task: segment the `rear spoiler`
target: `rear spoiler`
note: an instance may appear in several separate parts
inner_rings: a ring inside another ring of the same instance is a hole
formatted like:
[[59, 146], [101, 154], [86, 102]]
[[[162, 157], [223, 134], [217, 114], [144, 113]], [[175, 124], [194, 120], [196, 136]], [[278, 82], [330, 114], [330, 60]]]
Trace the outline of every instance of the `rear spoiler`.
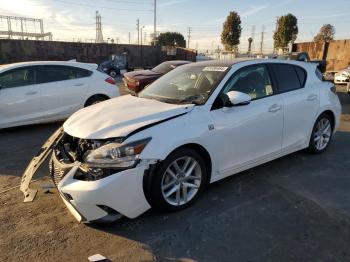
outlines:
[[311, 60], [310, 63], [314, 63], [317, 64], [317, 68], [323, 73], [327, 72], [326, 71], [326, 67], [327, 63], [326, 60]]

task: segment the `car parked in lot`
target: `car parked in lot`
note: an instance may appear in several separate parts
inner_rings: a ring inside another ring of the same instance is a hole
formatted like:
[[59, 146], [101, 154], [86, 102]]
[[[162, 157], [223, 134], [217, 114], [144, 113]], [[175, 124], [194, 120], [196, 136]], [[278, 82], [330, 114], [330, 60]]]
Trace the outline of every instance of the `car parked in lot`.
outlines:
[[129, 91], [133, 93], [137, 93], [144, 89], [145, 87], [146, 86], [153, 82], [160, 77], [169, 72], [175, 68], [182, 65], [190, 63], [192, 63], [188, 61], [175, 60], [173, 61], [167, 61], [160, 64], [152, 69], [148, 70], [140, 70], [129, 72], [124, 74], [123, 81], [125, 86]]
[[4, 128], [22, 125], [33, 124], [54, 121], [65, 119], [79, 109], [113, 97], [119, 96], [119, 91], [116, 85], [115, 80], [98, 71], [96, 64], [79, 63], [77, 62], [40, 61], [36, 62], [29, 62], [17, 63], [0, 66], [0, 128]]
[[120, 75], [122, 70], [129, 70], [128, 66], [127, 59], [126, 55], [122, 55], [120, 56], [116, 55], [112, 55], [110, 59], [99, 64], [98, 69], [102, 72], [104, 72], [114, 78], [115, 78], [119, 75]]
[[136, 96], [127, 95], [80, 110], [71, 116], [60, 129], [56, 131], [43, 147], [40, 154], [33, 159], [23, 175], [21, 189], [25, 196], [25, 201], [32, 201], [37, 191], [29, 187], [30, 180], [38, 167], [51, 152], [50, 171], [54, 182], [64, 202], [78, 221], [95, 222], [112, 221], [123, 216], [135, 218], [151, 207], [169, 211], [180, 210], [192, 204], [200, 195], [208, 184], [269, 161], [305, 148], [314, 153], [320, 153], [326, 150], [339, 123], [341, 106], [333, 84], [322, 80], [316, 64], [302, 62], [261, 59], [257, 60], [213, 61], [188, 64], [175, 69], [157, 80]]
[[336, 73], [335, 72], [334, 79], [334, 83], [337, 84], [347, 84], [350, 80], [350, 65], [348, 68], [340, 71]]

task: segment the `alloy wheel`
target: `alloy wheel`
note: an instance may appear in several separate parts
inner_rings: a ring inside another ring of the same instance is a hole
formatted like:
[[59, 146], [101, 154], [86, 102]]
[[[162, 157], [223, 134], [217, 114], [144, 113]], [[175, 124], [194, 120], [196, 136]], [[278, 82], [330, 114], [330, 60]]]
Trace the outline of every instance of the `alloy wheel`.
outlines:
[[317, 150], [321, 151], [322, 150], [326, 148], [330, 140], [332, 130], [330, 121], [326, 118], [322, 118], [318, 121], [314, 134], [314, 144]]
[[199, 164], [195, 158], [189, 156], [185, 156], [177, 159], [172, 162], [167, 168], [163, 175], [161, 184], [161, 188], [162, 194], [167, 203], [174, 206], [180, 206], [184, 205], [190, 201], [195, 197], [199, 190], [202, 180], [202, 172], [201, 168]]

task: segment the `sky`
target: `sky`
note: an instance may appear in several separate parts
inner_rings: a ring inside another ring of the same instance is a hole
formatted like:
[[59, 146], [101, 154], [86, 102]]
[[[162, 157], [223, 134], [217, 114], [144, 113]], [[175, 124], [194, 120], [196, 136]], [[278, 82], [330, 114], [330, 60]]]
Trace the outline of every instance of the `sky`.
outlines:
[[[175, 31], [182, 33], [187, 41], [188, 28], [191, 27], [191, 35], [190, 48], [197, 48], [201, 51], [212, 50], [221, 45], [220, 37], [223, 23], [230, 11], [236, 11], [241, 16], [242, 30], [240, 50], [245, 51], [248, 46], [248, 39], [251, 35], [255, 26], [253, 50], [258, 50], [260, 46], [262, 31], [264, 31], [264, 40], [263, 44], [264, 52], [272, 51], [273, 44], [273, 34], [277, 17], [290, 13], [294, 14], [298, 19], [299, 34], [296, 42], [311, 41], [323, 24], [329, 23], [335, 26], [336, 30], [335, 39], [350, 39], [350, 0], [335, 0], [331, 1], [321, 0], [243, 0], [239, 1], [217, 0], [157, 0], [157, 32]], [[129, 31], [131, 38], [131, 43], [137, 43], [136, 19], [140, 19], [140, 26], [144, 26], [143, 30], [146, 34], [146, 42], [150, 42], [150, 35], [153, 31], [153, 16], [154, 0], [21, 0], [0, 0], [0, 15], [10, 15], [30, 17], [43, 19], [45, 31], [52, 32], [54, 40], [75, 41], [93, 41], [95, 37], [95, 13], [97, 9], [102, 17], [102, 27], [104, 39], [110, 38], [117, 39], [119, 43], [128, 43]], [[4, 21], [0, 20], [0, 31], [5, 25]], [[33, 31], [39, 28], [32, 28]]]

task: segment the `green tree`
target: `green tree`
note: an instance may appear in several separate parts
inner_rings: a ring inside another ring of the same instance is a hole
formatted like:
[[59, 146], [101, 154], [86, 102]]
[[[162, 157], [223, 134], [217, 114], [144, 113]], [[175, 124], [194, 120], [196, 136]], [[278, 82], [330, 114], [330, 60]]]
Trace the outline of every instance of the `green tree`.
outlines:
[[164, 33], [160, 33], [157, 40], [157, 44], [163, 46], [173, 46], [186, 47], [186, 41], [184, 37], [181, 33], [175, 32], [166, 32]]
[[289, 13], [289, 14], [280, 17], [277, 22], [277, 29], [274, 34], [273, 38], [274, 40], [274, 44], [275, 48], [285, 48], [289, 45], [288, 44], [295, 41], [297, 37], [298, 32], [297, 19], [295, 16]]
[[223, 25], [223, 30], [221, 34], [221, 41], [224, 46], [226, 50], [232, 51], [233, 50], [237, 50], [237, 46], [238, 46], [240, 42], [240, 38], [242, 29], [241, 25], [241, 21], [240, 17], [237, 12], [231, 11]]
[[335, 32], [335, 28], [333, 25], [329, 24], [324, 24], [320, 29], [319, 33], [314, 37], [314, 41], [316, 42], [323, 41], [328, 42], [334, 39]]

